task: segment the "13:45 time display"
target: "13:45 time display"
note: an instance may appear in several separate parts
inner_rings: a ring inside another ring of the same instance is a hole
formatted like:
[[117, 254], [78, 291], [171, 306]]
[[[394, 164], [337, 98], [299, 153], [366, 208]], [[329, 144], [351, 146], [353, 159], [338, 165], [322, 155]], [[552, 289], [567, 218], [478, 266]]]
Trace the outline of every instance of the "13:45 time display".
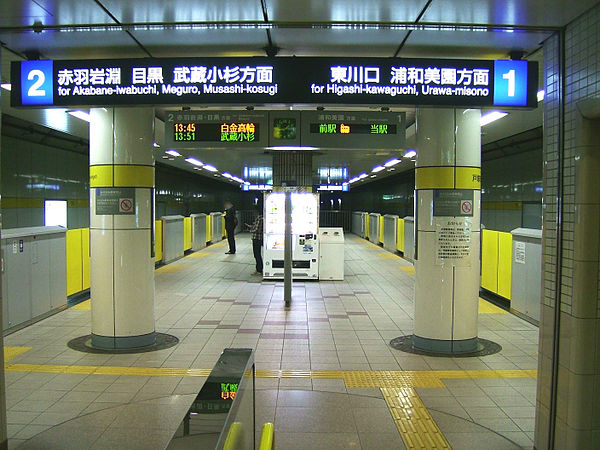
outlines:
[[177, 132], [195, 132], [196, 130], [196, 124], [194, 123], [174, 123], [174, 131]]

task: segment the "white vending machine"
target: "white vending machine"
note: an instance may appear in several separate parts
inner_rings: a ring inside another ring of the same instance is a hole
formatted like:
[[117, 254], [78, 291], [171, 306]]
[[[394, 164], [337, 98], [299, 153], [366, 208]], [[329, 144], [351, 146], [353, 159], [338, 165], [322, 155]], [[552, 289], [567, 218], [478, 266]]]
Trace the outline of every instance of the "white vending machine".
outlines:
[[[300, 192], [291, 192], [292, 212], [292, 275], [294, 279], [318, 279], [319, 267], [319, 249], [318, 234], [319, 212], [319, 194]], [[285, 192], [265, 193], [264, 210], [264, 258], [263, 279], [281, 279], [284, 275], [284, 241], [285, 219]]]

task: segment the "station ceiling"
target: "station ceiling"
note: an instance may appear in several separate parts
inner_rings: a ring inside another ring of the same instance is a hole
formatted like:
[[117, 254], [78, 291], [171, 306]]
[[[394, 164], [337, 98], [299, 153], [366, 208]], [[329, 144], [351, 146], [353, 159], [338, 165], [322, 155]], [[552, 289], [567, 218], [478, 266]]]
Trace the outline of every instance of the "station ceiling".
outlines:
[[[265, 56], [267, 49], [273, 49], [281, 56], [347, 56], [476, 58], [483, 59], [506, 58], [512, 50], [522, 51], [526, 57], [535, 53], [548, 36], [596, 4], [596, 0], [440, 0], [172, 0], [15, 0], [0, 2], [0, 44], [2, 48], [2, 81], [9, 81], [9, 61], [26, 57], [57, 59], [129, 58], [188, 56]], [[349, 167], [352, 176], [396, 155], [374, 149], [368, 153], [323, 151], [317, 158], [318, 163]], [[269, 163], [269, 156], [263, 153], [198, 154], [224, 171], [240, 172], [242, 167]], [[398, 108], [407, 112], [409, 125], [415, 111], [410, 108]], [[178, 165], [180, 161], [164, 161]], [[366, 108], [378, 109], [377, 104]]]

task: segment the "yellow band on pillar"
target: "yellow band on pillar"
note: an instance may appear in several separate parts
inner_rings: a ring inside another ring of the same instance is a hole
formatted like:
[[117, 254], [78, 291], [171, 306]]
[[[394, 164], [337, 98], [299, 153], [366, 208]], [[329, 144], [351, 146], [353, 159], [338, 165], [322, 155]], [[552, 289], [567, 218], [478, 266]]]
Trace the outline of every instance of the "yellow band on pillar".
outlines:
[[456, 174], [455, 189], [473, 189], [477, 190], [481, 189], [481, 169], [474, 167], [456, 167]]
[[454, 166], [447, 166], [445, 167], [423, 167], [415, 169], [415, 189], [454, 189]]
[[130, 165], [96, 165], [90, 167], [90, 188], [105, 187], [131, 187], [150, 188], [154, 187], [154, 166]]
[[438, 167], [420, 167], [415, 169], [415, 189], [481, 189], [481, 169], [476, 167], [436, 166]]

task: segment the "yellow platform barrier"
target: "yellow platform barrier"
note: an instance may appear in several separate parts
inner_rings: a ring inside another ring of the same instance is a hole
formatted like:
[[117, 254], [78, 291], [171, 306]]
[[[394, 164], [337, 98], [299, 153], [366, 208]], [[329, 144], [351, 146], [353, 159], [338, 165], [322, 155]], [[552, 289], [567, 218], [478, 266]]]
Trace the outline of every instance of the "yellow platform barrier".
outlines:
[[404, 219], [399, 218], [397, 221], [397, 250], [401, 252], [404, 252], [405, 247], [404, 236]]
[[184, 229], [184, 249], [183, 247], [184, 252], [191, 249], [192, 247], [192, 224], [191, 217], [184, 217], [183, 223]]
[[206, 240], [207, 244], [211, 242], [212, 240], [212, 226], [211, 228], [212, 222], [210, 214], [207, 214], [206, 217]]
[[512, 269], [512, 234], [505, 232], [498, 232], [498, 287], [497, 294], [507, 299], [511, 300]]
[[162, 247], [162, 221], [158, 219], [155, 223], [155, 235], [154, 246], [155, 258], [155, 262], [161, 261], [163, 256]]
[[81, 229], [72, 229], [66, 231], [66, 272], [67, 296], [75, 294], [83, 290], [83, 269], [82, 246], [82, 234]]
[[384, 217], [385, 216], [381, 215], [379, 217], [379, 234], [378, 239], [379, 237], [379, 243], [383, 243], [384, 241]]

